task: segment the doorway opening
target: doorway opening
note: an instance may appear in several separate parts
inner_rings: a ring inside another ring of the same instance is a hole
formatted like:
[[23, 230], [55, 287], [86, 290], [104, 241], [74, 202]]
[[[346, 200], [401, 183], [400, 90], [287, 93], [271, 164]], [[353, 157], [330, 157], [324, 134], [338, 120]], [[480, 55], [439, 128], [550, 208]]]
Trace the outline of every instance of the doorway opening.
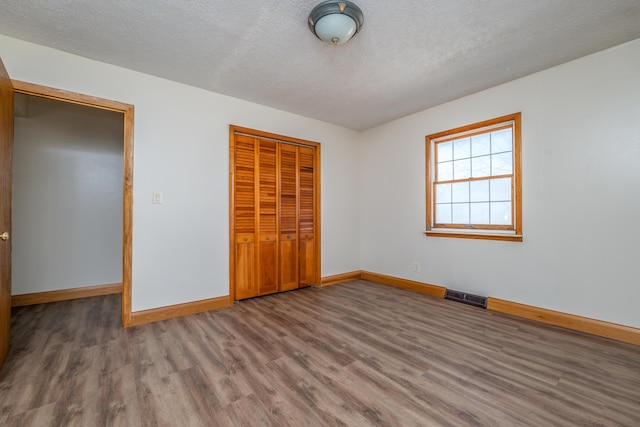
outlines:
[[[23, 186], [29, 194], [14, 194], [14, 209], [22, 209], [26, 215], [40, 215], [33, 230], [24, 227], [31, 218], [24, 218], [25, 225], [14, 215], [18, 233], [22, 227], [22, 247], [14, 248], [17, 258], [15, 279], [31, 283], [44, 273], [22, 268], [26, 256], [39, 258], [35, 260], [41, 269], [50, 269], [52, 265], [59, 265], [57, 276], [52, 274], [52, 287], [56, 281], [91, 280], [87, 277], [118, 277], [117, 269], [122, 269], [121, 284], [84, 283], [74, 290], [75, 297], [85, 291], [87, 296], [122, 291], [122, 325], [131, 326], [131, 271], [133, 152], [133, 105], [117, 102], [13, 80], [16, 102], [16, 120], [22, 114], [34, 114], [30, 119], [39, 125], [27, 126], [28, 147], [16, 146], [18, 150], [33, 150], [38, 153], [32, 159], [37, 170], [14, 170], [19, 185]], [[46, 138], [51, 144], [44, 142], [37, 143], [38, 133], [46, 132], [47, 121], [53, 121], [57, 118], [61, 120], [79, 120], [72, 126], [74, 135], [58, 138], [52, 134]], [[33, 211], [42, 199], [49, 199], [47, 206], [53, 210], [46, 215]], [[14, 159], [17, 166], [30, 154], [18, 152]], [[60, 229], [46, 231], [48, 223], [57, 219]], [[63, 271], [72, 261], [78, 263], [73, 274]], [[91, 134], [90, 141], [82, 142], [83, 134]], [[64, 290], [51, 292], [65, 299]], [[40, 235], [42, 246], [36, 246]], [[47, 179], [47, 164], [51, 169]], [[28, 251], [29, 244], [36, 250]], [[56, 235], [61, 243], [56, 244]], [[104, 264], [99, 262], [104, 255]]]

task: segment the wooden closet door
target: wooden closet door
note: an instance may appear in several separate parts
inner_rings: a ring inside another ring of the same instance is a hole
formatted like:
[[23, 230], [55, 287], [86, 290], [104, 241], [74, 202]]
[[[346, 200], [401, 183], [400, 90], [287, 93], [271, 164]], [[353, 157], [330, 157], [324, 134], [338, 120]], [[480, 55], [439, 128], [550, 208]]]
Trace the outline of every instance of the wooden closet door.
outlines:
[[235, 267], [234, 271], [235, 287], [235, 300], [253, 297], [258, 295], [258, 289], [256, 277], [256, 247], [255, 243], [256, 227], [256, 172], [255, 168], [257, 147], [254, 138], [236, 134], [234, 152], [234, 202], [235, 228]]
[[316, 265], [315, 240], [315, 213], [316, 209], [315, 202], [315, 175], [315, 151], [313, 148], [299, 147], [299, 256], [299, 287], [303, 287], [316, 285]]
[[278, 169], [277, 165], [278, 159], [278, 145], [275, 141], [259, 140], [259, 210], [258, 214], [259, 222], [259, 231], [258, 264], [257, 262], [259, 285], [259, 295], [278, 291]]
[[279, 144], [280, 148], [280, 259], [280, 291], [292, 290], [298, 288], [299, 279], [298, 270], [298, 149], [295, 145]]
[[230, 230], [231, 249], [230, 258], [230, 294], [237, 300], [319, 284], [320, 276], [320, 219], [319, 204], [320, 186], [319, 182], [320, 144], [240, 127], [230, 126], [231, 191]]

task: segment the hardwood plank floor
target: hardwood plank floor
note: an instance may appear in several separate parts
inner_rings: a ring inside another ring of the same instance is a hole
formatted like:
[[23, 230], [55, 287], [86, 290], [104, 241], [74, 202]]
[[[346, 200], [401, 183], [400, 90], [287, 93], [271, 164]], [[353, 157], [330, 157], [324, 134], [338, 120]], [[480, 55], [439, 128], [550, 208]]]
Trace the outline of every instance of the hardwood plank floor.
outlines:
[[120, 296], [111, 295], [13, 309], [12, 321], [12, 348], [0, 376], [0, 426], [365, 426], [529, 426], [640, 426], [640, 347], [536, 323], [400, 289], [360, 280], [324, 288], [311, 288], [244, 301], [221, 310], [125, 329], [120, 326]]

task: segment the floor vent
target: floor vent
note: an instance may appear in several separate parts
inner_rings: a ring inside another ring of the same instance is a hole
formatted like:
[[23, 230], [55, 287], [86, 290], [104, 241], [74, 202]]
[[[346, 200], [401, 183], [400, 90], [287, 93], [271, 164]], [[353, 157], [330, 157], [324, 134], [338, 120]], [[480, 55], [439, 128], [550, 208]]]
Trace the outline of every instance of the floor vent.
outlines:
[[487, 297], [480, 296], [466, 293], [465, 292], [447, 289], [445, 295], [445, 299], [451, 300], [471, 305], [482, 308], [486, 308], [487, 304]]

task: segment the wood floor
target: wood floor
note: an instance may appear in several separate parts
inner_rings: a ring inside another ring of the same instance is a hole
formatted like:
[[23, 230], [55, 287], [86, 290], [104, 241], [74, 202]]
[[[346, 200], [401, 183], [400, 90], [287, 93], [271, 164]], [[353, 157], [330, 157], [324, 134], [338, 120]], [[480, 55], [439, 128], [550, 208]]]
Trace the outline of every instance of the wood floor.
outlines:
[[120, 303], [117, 295], [18, 308], [12, 313], [13, 345], [0, 377], [0, 425], [7, 426], [262, 426], [387, 425], [410, 426], [501, 426], [640, 425], [640, 347], [552, 327], [363, 280], [324, 288], [312, 288], [245, 301], [225, 309], [127, 329], [120, 327]]

